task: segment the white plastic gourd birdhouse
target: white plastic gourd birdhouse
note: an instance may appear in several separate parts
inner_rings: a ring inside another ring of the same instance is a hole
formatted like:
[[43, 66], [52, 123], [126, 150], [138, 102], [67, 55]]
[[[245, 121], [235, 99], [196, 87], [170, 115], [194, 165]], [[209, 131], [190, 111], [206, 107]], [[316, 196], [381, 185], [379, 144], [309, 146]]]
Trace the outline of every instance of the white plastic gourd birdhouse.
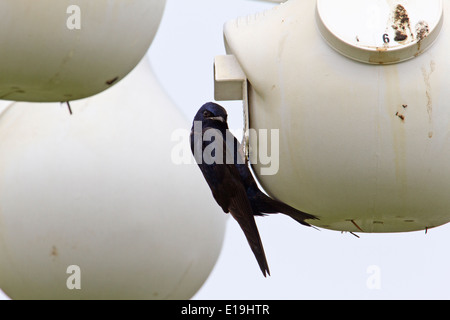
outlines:
[[39, 102], [69, 101], [88, 97], [107, 89], [121, 80], [135, 67], [147, 51], [154, 37], [160, 22], [165, 4], [165, 0], [145, 0], [127, 1], [117, 0], [75, 1], [64, 1], [44, 0], [38, 1], [16, 0], [6, 0], [0, 2], [0, 41], [2, 49], [0, 53], [0, 99]]
[[[278, 166], [275, 174], [265, 174], [260, 170], [269, 166], [257, 157], [253, 164], [254, 171], [265, 190], [273, 196], [301, 210], [318, 216], [320, 220], [311, 222], [320, 227], [352, 232], [396, 232], [422, 230], [450, 222], [450, 109], [446, 107], [450, 99], [450, 64], [447, 59], [450, 48], [450, 21], [443, 18], [450, 13], [448, 4], [441, 0], [426, 1], [412, 0], [291, 0], [259, 15], [229, 21], [224, 28], [225, 43], [228, 56], [216, 58], [216, 98], [221, 100], [244, 99], [246, 129], [278, 131], [268, 150], [276, 146]], [[248, 139], [251, 159], [258, 147], [258, 139]], [[236, 90], [223, 90], [228, 85]]]
[[90, 98], [73, 102], [71, 116], [65, 106], [58, 103], [33, 104], [24, 102], [14, 103], [0, 115], [0, 204], [0, 288], [13, 299], [189, 299], [201, 287], [215, 264], [221, 249], [226, 220], [212, 197], [204, 197], [209, 191], [195, 165], [178, 165], [172, 160], [173, 143], [171, 133], [181, 129], [187, 132], [190, 125], [166, 95], [150, 69], [148, 60], [144, 59], [125, 79], [112, 89]]
[[[165, 1], [159, 0], [127, 1], [77, 1], [77, 7], [66, 1], [29, 1], [15, 0], [0, 2], [0, 41], [2, 45], [0, 52], [0, 99], [27, 101], [11, 103], [0, 115], [0, 288], [12, 299], [189, 299], [202, 286], [216, 262], [223, 242], [225, 218], [212, 197], [204, 197], [209, 191], [196, 165], [179, 165], [174, 157], [173, 132], [184, 132], [187, 143], [190, 124], [173, 104], [155, 77], [147, 59], [142, 59], [152, 40], [160, 21]], [[57, 103], [33, 103], [71, 100], [72, 115], [64, 104]], [[76, 25], [77, 9], [81, 15], [81, 27]]]

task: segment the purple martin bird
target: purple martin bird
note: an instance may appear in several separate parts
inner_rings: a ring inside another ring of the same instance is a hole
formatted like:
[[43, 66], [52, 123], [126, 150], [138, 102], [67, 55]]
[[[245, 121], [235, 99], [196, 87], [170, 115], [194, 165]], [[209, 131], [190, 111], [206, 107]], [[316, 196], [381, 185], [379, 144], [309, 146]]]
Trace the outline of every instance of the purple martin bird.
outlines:
[[270, 198], [259, 189], [245, 161], [238, 141], [228, 130], [226, 109], [217, 104], [210, 102], [201, 107], [194, 118], [190, 136], [191, 149], [201, 171], [212, 192], [214, 198], [225, 213], [230, 213], [240, 226], [244, 233], [264, 276], [270, 273], [260, 237], [255, 221], [254, 216], [262, 216], [273, 213], [284, 213], [305, 226], [311, 226], [304, 220], [309, 219], [317, 219], [315, 216], [305, 213], [277, 200]]

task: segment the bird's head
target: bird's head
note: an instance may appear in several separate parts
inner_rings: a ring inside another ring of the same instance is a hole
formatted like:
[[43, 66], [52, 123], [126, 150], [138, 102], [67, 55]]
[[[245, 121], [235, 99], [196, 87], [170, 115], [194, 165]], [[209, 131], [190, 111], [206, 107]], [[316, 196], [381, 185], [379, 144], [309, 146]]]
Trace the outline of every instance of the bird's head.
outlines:
[[221, 106], [217, 104], [212, 102], [208, 102], [201, 107], [194, 118], [194, 121], [200, 121], [204, 124], [207, 124], [214, 127], [223, 127], [223, 126], [227, 127], [227, 113], [225, 109]]

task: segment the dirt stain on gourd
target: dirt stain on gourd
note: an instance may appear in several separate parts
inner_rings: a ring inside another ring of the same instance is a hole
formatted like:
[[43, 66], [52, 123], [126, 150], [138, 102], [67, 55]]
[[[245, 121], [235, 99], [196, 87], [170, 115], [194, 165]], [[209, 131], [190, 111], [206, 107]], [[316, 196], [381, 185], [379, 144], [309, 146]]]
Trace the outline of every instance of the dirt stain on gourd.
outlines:
[[52, 246], [51, 250], [50, 255], [51, 256], [54, 258], [58, 257], [59, 254], [56, 246]]
[[425, 85], [425, 92], [427, 103], [426, 102], [426, 107], [429, 119], [430, 129], [428, 135], [429, 139], [433, 137], [432, 123], [433, 107], [432, 90], [430, 78], [432, 74], [435, 70], [435, 63], [432, 59], [432, 61], [430, 61], [429, 70], [425, 65], [422, 69], [423, 78]]
[[394, 11], [392, 28], [395, 30], [395, 36], [394, 40], [398, 42], [402, 42], [407, 40], [409, 38], [414, 39], [414, 35], [411, 29], [410, 23], [410, 19], [407, 11], [404, 6], [398, 4]]
[[105, 83], [108, 85], [111, 85], [115, 83], [119, 78], [118, 76], [114, 78], [106, 81]]

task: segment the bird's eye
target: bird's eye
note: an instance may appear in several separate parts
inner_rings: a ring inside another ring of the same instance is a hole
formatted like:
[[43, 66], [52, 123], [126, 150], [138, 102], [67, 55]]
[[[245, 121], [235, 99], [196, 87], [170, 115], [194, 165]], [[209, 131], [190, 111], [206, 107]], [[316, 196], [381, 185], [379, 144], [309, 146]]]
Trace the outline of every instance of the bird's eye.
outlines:
[[206, 119], [207, 118], [212, 116], [211, 112], [207, 111], [209, 110], [205, 110], [203, 111], [203, 115]]

